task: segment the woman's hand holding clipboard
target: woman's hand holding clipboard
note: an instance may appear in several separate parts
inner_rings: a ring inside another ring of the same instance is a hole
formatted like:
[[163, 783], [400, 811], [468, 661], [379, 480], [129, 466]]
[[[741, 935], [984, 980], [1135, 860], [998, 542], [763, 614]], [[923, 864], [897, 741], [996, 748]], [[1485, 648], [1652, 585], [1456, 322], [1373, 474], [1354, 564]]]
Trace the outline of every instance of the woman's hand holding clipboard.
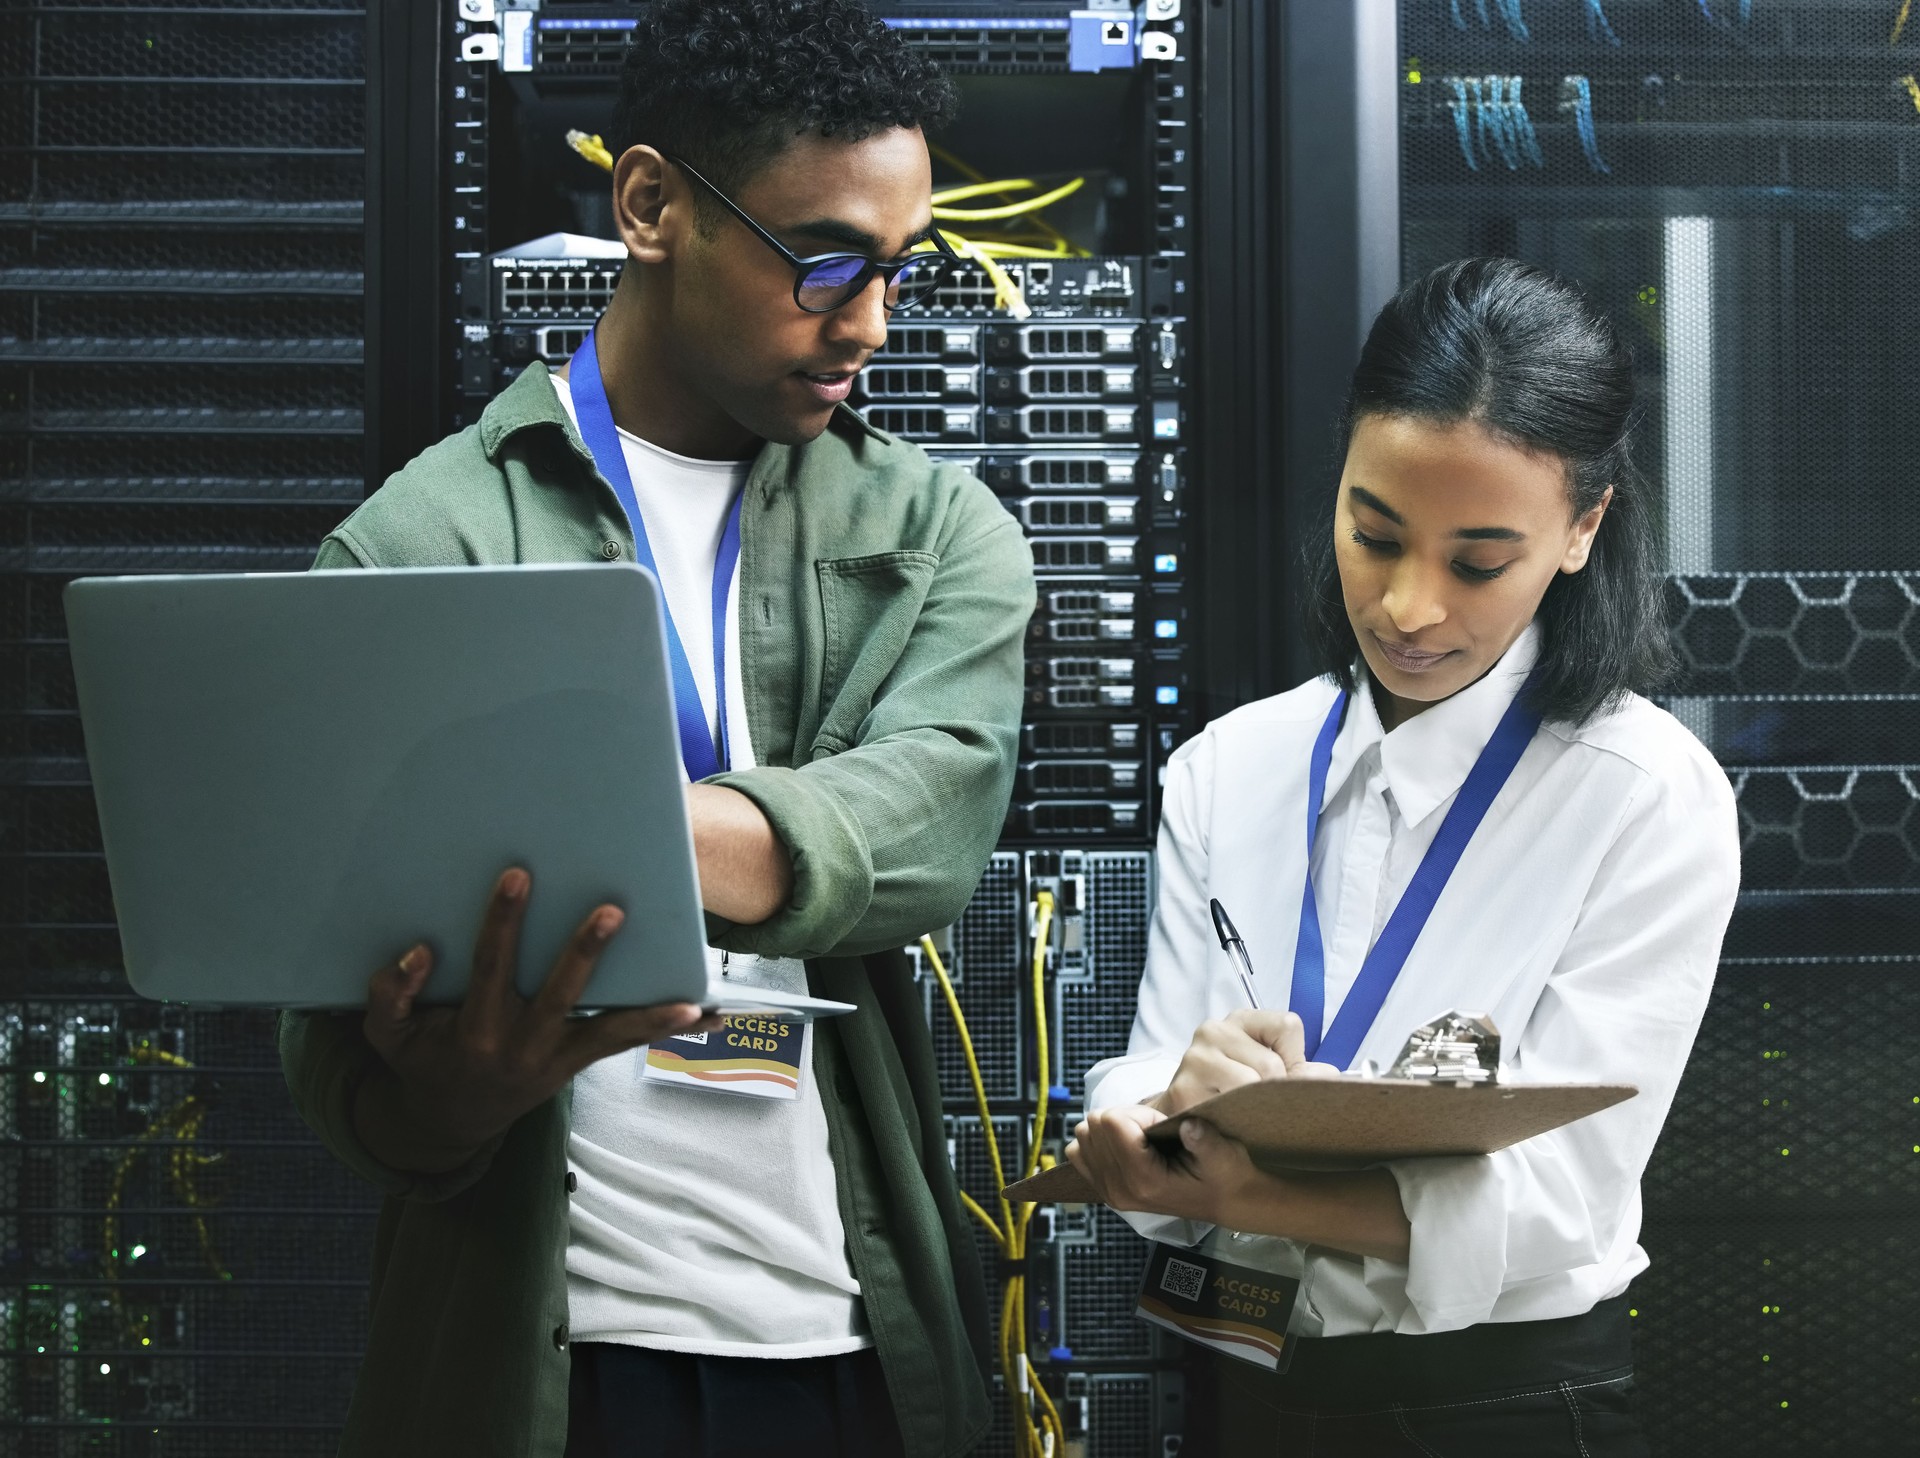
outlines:
[[[1144, 1128], [1147, 1144], [1181, 1161], [1188, 1151], [1182, 1125], [1197, 1119], [1245, 1145], [1255, 1164], [1270, 1170], [1353, 1170], [1395, 1159], [1489, 1154], [1634, 1097], [1633, 1086], [1593, 1084], [1509, 1084], [1498, 1082], [1499, 1035], [1484, 1016], [1453, 1013], [1417, 1029], [1387, 1075], [1377, 1075], [1369, 1065], [1349, 1074], [1305, 1059], [1297, 1018], [1260, 1011], [1249, 960], [1230, 919], [1216, 899], [1210, 906], [1222, 946], [1235, 956], [1252, 1008], [1203, 1029], [1156, 1110], [1164, 1116]], [[1008, 1199], [1052, 1203], [1098, 1203], [1094, 1186], [1073, 1163], [1064, 1163], [1006, 1187]], [[1255, 1073], [1230, 1087], [1228, 1064]], [[1260, 1045], [1256, 1051], [1234, 1045], [1236, 1040]]]

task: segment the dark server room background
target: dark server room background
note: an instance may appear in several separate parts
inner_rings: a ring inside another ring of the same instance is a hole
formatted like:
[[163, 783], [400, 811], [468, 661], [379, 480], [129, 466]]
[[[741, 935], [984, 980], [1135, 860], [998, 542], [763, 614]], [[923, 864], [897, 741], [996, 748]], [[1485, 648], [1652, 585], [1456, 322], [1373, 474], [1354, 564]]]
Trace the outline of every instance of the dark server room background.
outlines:
[[[1035, 895], [1053, 890], [1061, 912], [1044, 988], [1055, 1141], [1088, 1065], [1123, 1048], [1145, 944], [1158, 765], [1212, 714], [1298, 678], [1291, 567], [1330, 475], [1329, 417], [1365, 320], [1396, 282], [1463, 253], [1514, 253], [1580, 279], [1630, 332], [1650, 413], [1641, 464], [1662, 495], [1682, 677], [1665, 702], [1725, 763], [1740, 801], [1746, 880], [1714, 1001], [1644, 1192], [1651, 1270], [1633, 1289], [1643, 1411], [1656, 1454], [1871, 1455], [1919, 1451], [1920, 1025], [1920, 516], [1908, 496], [1920, 435], [1920, 21], [1902, 0], [872, 0], [958, 77], [964, 112], [941, 144], [936, 187], [979, 178], [1081, 185], [1044, 214], [1044, 258], [1009, 264], [1035, 315], [1017, 323], [971, 266], [929, 311], [901, 318], [862, 386], [870, 419], [976, 469], [1028, 528], [1041, 581], [1019, 787], [1003, 844], [962, 922], [941, 935], [1003, 1150], [1023, 1145], [1041, 1087], [1031, 971]], [[148, 1004], [126, 992], [64, 642], [60, 590], [80, 574], [305, 569], [321, 536], [410, 454], [465, 422], [529, 361], [567, 354], [604, 301], [615, 268], [604, 176], [566, 137], [605, 131], [613, 73], [639, 5], [558, 0], [243, 0], [157, 5], [0, 0], [0, 1456], [331, 1454], [358, 1359], [375, 1204], [292, 1115], [265, 1015]], [[1176, 1347], [1130, 1316], [1144, 1248], [1110, 1213], [1053, 1211], [1037, 1219], [1019, 1292], [1028, 1347], [1082, 1458], [1171, 1458], [1203, 1397]], [[952, 1019], [926, 976], [962, 1184], [989, 1193], [986, 1145]], [[1014, 1452], [1005, 1406], [990, 1454]]]

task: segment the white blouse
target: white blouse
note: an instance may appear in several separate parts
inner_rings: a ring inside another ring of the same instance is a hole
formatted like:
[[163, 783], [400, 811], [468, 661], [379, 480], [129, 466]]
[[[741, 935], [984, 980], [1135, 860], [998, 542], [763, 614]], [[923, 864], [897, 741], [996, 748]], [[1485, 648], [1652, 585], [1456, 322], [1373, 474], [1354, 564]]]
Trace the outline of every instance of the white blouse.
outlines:
[[[1637, 696], [1579, 729], [1549, 721], [1533, 739], [1464, 854], [1356, 1057], [1389, 1065], [1414, 1027], [1455, 1009], [1490, 1013], [1502, 1035], [1503, 1079], [1633, 1083], [1641, 1092], [1621, 1105], [1492, 1155], [1388, 1162], [1412, 1228], [1409, 1262], [1360, 1259], [1275, 1239], [1248, 1240], [1249, 1263], [1297, 1275], [1303, 1283], [1291, 1330], [1302, 1335], [1427, 1332], [1579, 1314], [1623, 1290], [1649, 1263], [1639, 1245], [1640, 1181], [1702, 1018], [1740, 880], [1734, 799], [1724, 771], [1676, 719]], [[1089, 1071], [1089, 1109], [1134, 1104], [1166, 1088], [1198, 1024], [1246, 1005], [1240, 982], [1209, 921], [1208, 898], [1218, 897], [1240, 928], [1264, 1007], [1287, 1007], [1305, 868], [1306, 780], [1311, 749], [1336, 691], [1318, 680], [1221, 717], [1169, 760], [1159, 843], [1157, 904], [1129, 1052]], [[1334, 745], [1312, 871], [1325, 940], [1325, 1023], [1332, 1021], [1473, 764], [1538, 656], [1537, 628], [1529, 629], [1486, 678], [1385, 733], [1364, 678]], [[1127, 1215], [1144, 1236], [1190, 1243], [1206, 1228], [1168, 1216]]]

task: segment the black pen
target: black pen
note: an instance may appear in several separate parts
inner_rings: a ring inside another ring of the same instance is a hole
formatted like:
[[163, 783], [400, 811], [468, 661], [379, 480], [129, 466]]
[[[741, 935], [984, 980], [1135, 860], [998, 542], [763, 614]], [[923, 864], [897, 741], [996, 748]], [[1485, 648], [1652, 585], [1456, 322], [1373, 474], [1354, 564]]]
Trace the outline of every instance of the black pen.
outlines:
[[1216, 898], [1210, 900], [1210, 909], [1216, 932], [1223, 950], [1231, 952], [1236, 958], [1241, 979], [1250, 1006], [1257, 1010], [1261, 1005], [1256, 991], [1251, 963], [1243, 942], [1221, 902]]

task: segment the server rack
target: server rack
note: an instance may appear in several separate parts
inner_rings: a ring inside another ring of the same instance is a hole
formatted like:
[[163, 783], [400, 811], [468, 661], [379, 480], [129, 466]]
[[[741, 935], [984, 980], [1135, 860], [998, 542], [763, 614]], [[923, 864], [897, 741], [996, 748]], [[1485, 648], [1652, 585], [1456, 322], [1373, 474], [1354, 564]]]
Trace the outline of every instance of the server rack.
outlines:
[[1915, 852], [1916, 516], [1900, 487], [1920, 436], [1905, 395], [1920, 353], [1904, 283], [1916, 264], [1916, 35], [1900, 3], [1601, 0], [1485, 6], [1399, 0], [1396, 50], [1371, 64], [1394, 79], [1405, 276], [1464, 253], [1513, 253], [1577, 278], [1630, 332], [1651, 412], [1639, 462], [1663, 495], [1680, 677], [1665, 702], [1722, 760], [1736, 789], [1743, 842], [1744, 883], [1711, 1007], [1644, 1189], [1650, 1270], [1633, 1288], [1642, 1395], [1655, 1453], [1874, 1454], [1911, 1451], [1920, 1441], [1920, 1373], [1907, 1316], [1920, 1292], [1897, 1248], [1911, 1240], [1920, 1176], [1920, 1098], [1896, 1077], [1920, 1023]]
[[64, 640], [61, 588], [82, 573], [303, 569], [322, 535], [361, 498], [363, 11], [353, 0], [261, 0], [225, 13], [194, 4], [94, 7], [33, 1], [0, 14], [0, 1452], [27, 1457], [332, 1453], [364, 1330], [372, 1198], [323, 1153], [288, 1108], [268, 1019], [141, 1003], [125, 989]]
[[[962, 118], [940, 144], [989, 177], [1086, 177], [1087, 184], [1057, 220], [1088, 256], [1007, 263], [1033, 314], [1023, 320], [998, 307], [985, 272], [970, 263], [934, 303], [898, 318], [854, 401], [873, 423], [977, 472], [1029, 532], [1041, 602], [1032, 624], [1019, 780], [1003, 843], [966, 915], [934, 937], [979, 1050], [990, 1111], [1004, 1149], [1023, 1148], [1039, 1088], [1030, 969], [1038, 891], [1058, 899], [1045, 980], [1051, 1109], [1044, 1142], [1057, 1153], [1088, 1066], [1124, 1047], [1144, 955], [1159, 767], [1209, 713], [1274, 686], [1271, 647], [1282, 632], [1289, 574], [1272, 560], [1268, 353], [1277, 287], [1269, 249], [1271, 128], [1261, 88], [1272, 45], [1267, 7], [1248, 0], [873, 0], [872, 8], [956, 76]], [[418, 14], [385, 20], [374, 129], [409, 122], [380, 153], [370, 191], [370, 294], [399, 311], [370, 321], [370, 376], [384, 380], [368, 421], [369, 478], [376, 480], [433, 439], [472, 420], [503, 384], [534, 360], [564, 359], [609, 297], [625, 252], [613, 239], [606, 175], [567, 150], [565, 132], [604, 133], [620, 56], [641, 4], [547, 0], [447, 0], [430, 35]], [[1040, 1211], [1026, 1273], [1029, 1350], [1074, 1439], [1098, 1456], [1173, 1452], [1185, 1429], [1180, 1355], [1130, 1314], [1144, 1248], [1111, 1213]], [[927, 960], [916, 949], [946, 1088], [953, 1160], [974, 1195], [992, 1195], [984, 1138], [959, 1043]], [[1205, 631], [1230, 606], [1238, 635]], [[1206, 288], [1207, 268], [1231, 275], [1231, 288]], [[1005, 1403], [995, 1452], [1010, 1452]], [[983, 1233], [989, 1272], [1003, 1264]]]

